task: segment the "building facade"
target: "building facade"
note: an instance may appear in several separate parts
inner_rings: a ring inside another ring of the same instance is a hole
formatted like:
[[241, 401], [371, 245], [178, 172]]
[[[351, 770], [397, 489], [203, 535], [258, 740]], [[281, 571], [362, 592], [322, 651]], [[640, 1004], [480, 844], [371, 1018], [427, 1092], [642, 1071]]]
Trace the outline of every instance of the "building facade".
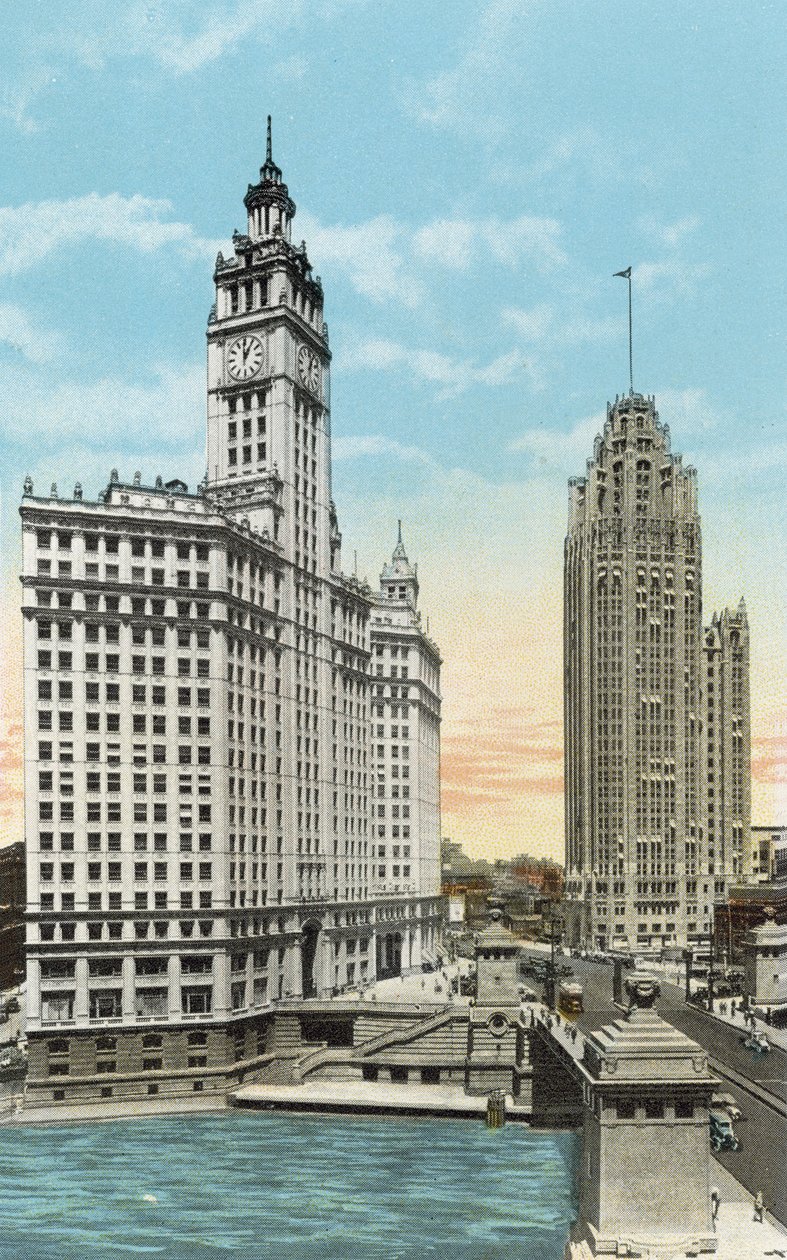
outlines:
[[653, 399], [632, 393], [609, 406], [603, 434], [596, 439], [585, 477], [569, 482], [569, 521], [564, 560], [564, 660], [566, 803], [566, 888], [571, 939], [600, 948], [648, 950], [695, 944], [709, 933], [714, 899], [750, 869], [748, 634], [745, 606], [723, 613], [703, 631], [701, 534], [695, 471], [671, 451], [669, 427], [660, 422]]
[[752, 876], [761, 883], [776, 880], [782, 881], [787, 880], [787, 826], [778, 826], [752, 825], [751, 831], [752, 845]]
[[410, 565], [403, 545], [400, 521], [398, 540], [390, 562], [382, 569], [379, 592], [374, 598], [371, 619], [371, 703], [372, 894], [423, 893], [440, 896], [440, 811], [439, 792], [440, 656], [437, 648], [423, 630], [418, 605], [417, 567]]
[[[329, 995], [433, 954], [440, 908], [438, 843], [439, 655], [419, 629], [409, 581], [398, 628], [371, 622], [379, 603], [367, 585], [341, 573], [339, 528], [331, 493], [329, 351], [322, 290], [303, 245], [290, 243], [294, 204], [272, 158], [269, 131], [267, 161], [246, 194], [247, 232], [233, 237], [234, 256], [217, 258], [207, 336], [207, 475], [194, 494], [179, 480], [123, 483], [115, 472], [98, 500], [35, 495], [28, 479], [22, 504], [28, 910], [28, 1026], [31, 1092], [53, 1097], [53, 1076], [79, 1077], [83, 1095], [111, 1096], [117, 1070], [129, 1080], [167, 1071], [191, 1073], [200, 1089], [209, 1033], [213, 1061], [245, 1060], [265, 1043], [265, 1012], [280, 999]], [[412, 766], [408, 876], [381, 867], [371, 813], [379, 772], [393, 804], [394, 762]], [[382, 696], [369, 674], [377, 641], [413, 663]], [[412, 733], [399, 735], [397, 756], [378, 757], [371, 732], [380, 704], [390, 739], [394, 714]]]

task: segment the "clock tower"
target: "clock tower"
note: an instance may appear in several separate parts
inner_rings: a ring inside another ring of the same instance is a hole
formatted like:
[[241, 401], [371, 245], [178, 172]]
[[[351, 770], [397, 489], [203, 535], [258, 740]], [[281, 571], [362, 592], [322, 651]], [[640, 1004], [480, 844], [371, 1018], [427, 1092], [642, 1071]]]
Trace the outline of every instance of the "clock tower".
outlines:
[[[296, 209], [272, 155], [269, 118], [266, 161], [245, 196], [246, 230], [233, 235], [233, 257], [215, 260], [215, 301], [207, 328], [207, 473], [196, 494], [178, 477], [122, 480], [115, 469], [95, 503], [77, 486], [71, 499], [35, 495], [27, 477], [23, 497], [27, 890], [29, 911], [27, 1031], [31, 1070], [29, 1099], [54, 1103], [112, 1098], [118, 1064], [124, 1077], [115, 1098], [224, 1089], [269, 1042], [279, 1000], [330, 996], [433, 957], [439, 921], [439, 654], [418, 627], [417, 580], [400, 540], [385, 574], [385, 609], [365, 581], [341, 572], [339, 530], [331, 495], [328, 346], [321, 284], [290, 232]], [[209, 1044], [212, 1069], [199, 1079], [209, 1057], [186, 1049]], [[142, 1058], [154, 1045], [162, 1058]]]
[[287, 560], [315, 575], [329, 571], [339, 535], [331, 521], [329, 391], [327, 328], [323, 321], [323, 292], [319, 277], [313, 276], [305, 244], [292, 245], [291, 227], [296, 208], [272, 156], [271, 121], [268, 117], [266, 160], [257, 184], [249, 185], [244, 201], [247, 212], [247, 231], [233, 234], [234, 258], [218, 255], [214, 274], [216, 301], [209, 318], [207, 363], [208, 425], [206, 490], [228, 516], [242, 521], [281, 546]]

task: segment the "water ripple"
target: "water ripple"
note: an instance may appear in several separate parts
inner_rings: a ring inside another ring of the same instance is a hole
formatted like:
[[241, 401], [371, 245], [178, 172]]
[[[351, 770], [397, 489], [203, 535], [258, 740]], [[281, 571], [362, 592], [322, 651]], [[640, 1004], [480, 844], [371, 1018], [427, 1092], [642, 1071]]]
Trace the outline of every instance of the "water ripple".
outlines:
[[0, 1260], [121, 1260], [125, 1257], [149, 1256], [175, 1260], [232, 1256], [236, 1260], [419, 1260], [428, 1255], [456, 1260], [559, 1260], [574, 1212], [574, 1174], [577, 1140], [573, 1134], [535, 1132], [514, 1124], [493, 1132], [477, 1122], [230, 1113], [215, 1116], [151, 1118], [102, 1124], [4, 1129], [0, 1143]]

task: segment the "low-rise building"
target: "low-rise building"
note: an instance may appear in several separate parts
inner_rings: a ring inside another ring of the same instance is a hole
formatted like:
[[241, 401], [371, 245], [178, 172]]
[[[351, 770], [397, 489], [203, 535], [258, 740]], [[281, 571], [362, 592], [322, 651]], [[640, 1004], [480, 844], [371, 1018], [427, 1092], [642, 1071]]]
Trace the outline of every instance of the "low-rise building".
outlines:
[[760, 881], [783, 880], [787, 879], [787, 826], [773, 826], [751, 825], [751, 861], [753, 878]]
[[714, 955], [717, 960], [728, 965], [742, 965], [744, 961], [746, 936], [754, 928], [763, 924], [771, 917], [781, 924], [787, 923], [787, 879], [766, 882], [738, 884], [731, 887], [725, 900], [717, 900], [714, 907]]

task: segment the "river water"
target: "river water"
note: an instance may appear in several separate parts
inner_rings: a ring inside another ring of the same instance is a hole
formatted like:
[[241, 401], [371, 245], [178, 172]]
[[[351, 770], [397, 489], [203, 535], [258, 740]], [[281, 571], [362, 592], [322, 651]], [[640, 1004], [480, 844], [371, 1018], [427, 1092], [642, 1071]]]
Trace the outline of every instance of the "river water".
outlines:
[[516, 1123], [491, 1131], [479, 1122], [230, 1112], [207, 1116], [151, 1118], [95, 1124], [0, 1128], [0, 1257], [4, 1260], [121, 1260], [148, 1256], [174, 1260], [424, 1260], [560, 1260], [574, 1211], [578, 1136], [565, 1132], [536, 1132]]

